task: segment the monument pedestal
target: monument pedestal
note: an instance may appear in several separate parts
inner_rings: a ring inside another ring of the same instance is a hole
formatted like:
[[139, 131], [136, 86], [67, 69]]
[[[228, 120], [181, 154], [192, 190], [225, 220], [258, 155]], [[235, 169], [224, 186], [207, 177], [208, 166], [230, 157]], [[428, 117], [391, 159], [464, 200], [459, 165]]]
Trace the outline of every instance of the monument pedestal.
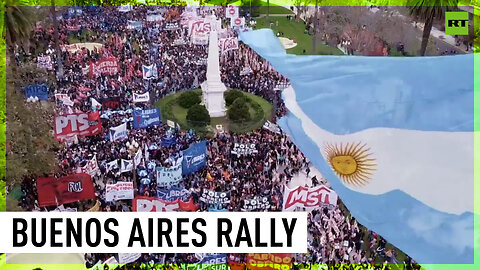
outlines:
[[226, 109], [224, 97], [224, 93], [227, 89], [225, 85], [221, 81], [219, 63], [219, 58], [218, 35], [217, 29], [213, 28], [210, 32], [209, 39], [209, 46], [207, 64], [207, 80], [201, 84], [203, 104], [204, 104], [209, 113], [210, 117], [222, 117], [226, 115]]

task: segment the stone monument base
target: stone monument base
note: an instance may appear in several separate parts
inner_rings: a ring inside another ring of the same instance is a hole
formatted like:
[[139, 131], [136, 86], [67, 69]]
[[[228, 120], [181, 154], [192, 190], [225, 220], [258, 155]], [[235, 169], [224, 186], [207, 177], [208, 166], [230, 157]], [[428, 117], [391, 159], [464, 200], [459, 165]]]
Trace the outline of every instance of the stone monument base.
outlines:
[[222, 117], [226, 116], [226, 109], [224, 97], [224, 93], [227, 89], [225, 85], [221, 82], [210, 82], [206, 81], [201, 84], [202, 94], [202, 100], [204, 105], [209, 113], [210, 117]]

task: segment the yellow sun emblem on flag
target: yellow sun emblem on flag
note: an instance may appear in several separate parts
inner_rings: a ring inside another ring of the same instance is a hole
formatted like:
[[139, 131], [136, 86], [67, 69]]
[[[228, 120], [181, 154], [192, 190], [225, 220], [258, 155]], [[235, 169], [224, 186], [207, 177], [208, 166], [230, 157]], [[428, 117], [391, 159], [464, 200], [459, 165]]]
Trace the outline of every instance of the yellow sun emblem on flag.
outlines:
[[366, 147], [366, 144], [361, 145], [361, 143], [331, 144], [327, 143], [325, 147], [325, 154], [330, 165], [334, 171], [346, 184], [357, 186], [365, 186], [371, 179], [373, 172], [376, 168], [376, 159], [373, 158], [369, 148]]

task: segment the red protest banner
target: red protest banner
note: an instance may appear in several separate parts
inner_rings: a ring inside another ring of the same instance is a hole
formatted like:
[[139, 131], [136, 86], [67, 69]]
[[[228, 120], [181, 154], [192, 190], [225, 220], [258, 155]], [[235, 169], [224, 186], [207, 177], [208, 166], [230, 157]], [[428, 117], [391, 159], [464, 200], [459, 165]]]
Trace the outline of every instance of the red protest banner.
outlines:
[[117, 58], [113, 57], [108, 57], [110, 58], [106, 58], [102, 59], [95, 63], [94, 62], [90, 62], [90, 77], [97, 77], [103, 74], [110, 75], [114, 75], [118, 73], [119, 67], [119, 63]]
[[102, 131], [102, 127], [99, 112], [85, 113], [80, 113], [61, 115], [56, 116], [55, 121], [55, 125], [54, 129], [55, 133], [55, 138], [60, 141], [64, 140], [66, 138], [71, 137], [76, 135], [81, 136], [92, 136], [98, 134]]
[[52, 177], [44, 178], [38, 178], [36, 183], [39, 205], [40, 207], [60, 205], [79, 201], [83, 200], [94, 199], [96, 198], [95, 193], [94, 186], [90, 175], [85, 173], [80, 173], [57, 178]]
[[247, 260], [247, 268], [254, 270], [269, 269], [274, 270], [278, 269], [283, 270], [290, 270], [292, 266], [292, 253], [276, 253], [278, 254], [270, 253], [249, 253]]
[[194, 203], [192, 197], [188, 202], [184, 202], [179, 199], [171, 202], [165, 201], [154, 197], [138, 196], [134, 198], [132, 207], [134, 212], [164, 212], [179, 211], [183, 211], [187, 212], [188, 211], [192, 212], [197, 210], [198, 208]]

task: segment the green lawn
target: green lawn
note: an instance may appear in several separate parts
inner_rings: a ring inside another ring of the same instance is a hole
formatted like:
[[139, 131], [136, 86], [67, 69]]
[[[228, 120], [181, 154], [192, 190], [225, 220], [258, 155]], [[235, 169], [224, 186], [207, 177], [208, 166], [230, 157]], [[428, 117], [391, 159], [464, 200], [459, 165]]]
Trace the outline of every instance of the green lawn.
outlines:
[[[281, 6], [270, 6], [270, 11], [269, 9], [270, 14], [274, 15], [275, 14], [293, 14], [293, 12], [291, 10]], [[261, 14], [267, 14], [267, 6], [262, 6], [258, 8], [258, 12]]]
[[[303, 21], [296, 22], [295, 20], [289, 20], [285, 17], [270, 17], [270, 21], [272, 24], [272, 29], [276, 35], [278, 31], [284, 32], [284, 37], [292, 39], [296, 41], [298, 45], [291, 49], [287, 50], [287, 53], [300, 55], [304, 54], [304, 49], [306, 54], [333, 55], [343, 55], [343, 52], [337, 48], [326, 45], [321, 42], [317, 43], [317, 51], [312, 54], [312, 36], [305, 33], [305, 25]], [[270, 28], [270, 24], [268, 24], [265, 17], [256, 20], [257, 24], [256, 29], [265, 28]], [[278, 20], [278, 27], [275, 25]]]
[[[169, 120], [176, 122], [184, 129], [188, 129], [192, 128], [186, 120], [187, 110], [175, 103], [175, 101], [181, 93], [176, 93], [160, 100], [153, 105], [160, 108], [162, 116], [162, 122], [165, 123]], [[251, 121], [244, 124], [231, 124], [227, 118], [228, 117], [221, 117], [217, 118], [212, 118], [210, 125], [213, 130], [216, 125], [222, 125], [225, 130], [231, 130], [235, 132], [244, 133], [260, 128], [264, 122], [262, 121]], [[271, 120], [273, 116], [273, 105], [264, 99], [258, 96], [243, 92], [247, 97], [259, 104], [264, 112], [264, 120]], [[253, 116], [255, 112], [254, 109], [250, 107], [250, 112]], [[206, 131], [205, 135], [211, 135], [211, 132]], [[192, 90], [197, 92], [201, 93], [201, 90]], [[205, 131], [203, 128], [201, 131]]]

